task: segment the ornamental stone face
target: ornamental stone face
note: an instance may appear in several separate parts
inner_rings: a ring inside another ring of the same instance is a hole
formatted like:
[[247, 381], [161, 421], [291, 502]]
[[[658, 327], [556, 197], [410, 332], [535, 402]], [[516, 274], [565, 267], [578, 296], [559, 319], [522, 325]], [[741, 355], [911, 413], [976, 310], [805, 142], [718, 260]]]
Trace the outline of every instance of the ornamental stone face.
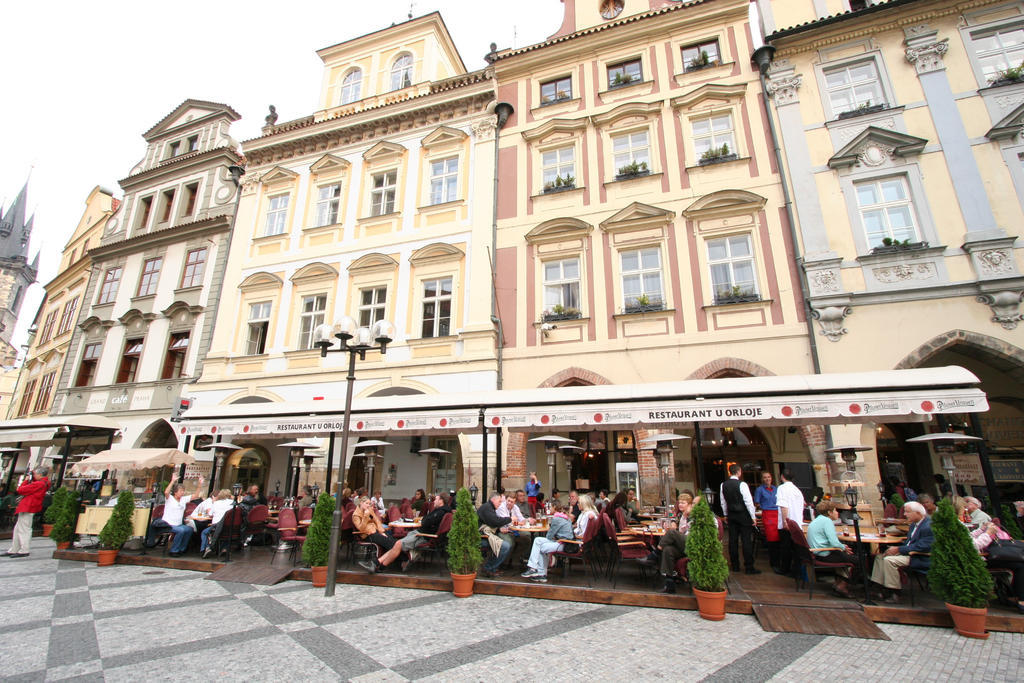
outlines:
[[839, 292], [840, 288], [838, 273], [833, 269], [815, 271], [809, 275], [812, 296]]
[[1014, 271], [1011, 255], [1004, 249], [995, 249], [977, 253], [976, 257], [979, 268], [984, 276], [992, 276], [1013, 273]]
[[475, 138], [479, 140], [484, 140], [493, 139], [496, 129], [496, 116], [489, 116], [474, 123], [471, 128]]
[[842, 336], [848, 333], [848, 330], [843, 326], [844, 318], [852, 313], [852, 307], [845, 305], [837, 305], [818, 308], [812, 308], [812, 316], [818, 321], [821, 328], [820, 333], [828, 338], [832, 342], [838, 342]]

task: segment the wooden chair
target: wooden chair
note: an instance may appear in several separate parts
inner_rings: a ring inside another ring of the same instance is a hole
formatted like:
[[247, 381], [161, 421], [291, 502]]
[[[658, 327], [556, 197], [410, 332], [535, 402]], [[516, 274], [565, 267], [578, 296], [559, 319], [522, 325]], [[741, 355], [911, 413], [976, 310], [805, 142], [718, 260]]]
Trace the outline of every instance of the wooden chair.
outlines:
[[[852, 568], [855, 563], [855, 557], [851, 555], [849, 561], [837, 562], [825, 562], [813, 553], [817, 551], [846, 550], [842, 547], [832, 547], [810, 548], [801, 526], [789, 518], [786, 523], [798, 560], [808, 569], [809, 599], [813, 599], [813, 589], [816, 582], [818, 569], [837, 569], [845, 567]], [[798, 589], [803, 578], [798, 575], [796, 579], [796, 584]]]
[[[426, 543], [416, 548], [419, 553], [424, 553], [444, 559], [447, 552], [447, 539], [452, 523], [453, 513], [449, 512], [443, 517], [436, 534], [422, 533], [418, 533], [418, 538], [428, 539]], [[443, 574], [444, 568], [444, 562], [442, 562], [439, 574]]]
[[[583, 565], [585, 575], [589, 563], [592, 576], [596, 580], [598, 576], [599, 561], [598, 556], [598, 546], [600, 538], [599, 532], [602, 528], [601, 517], [597, 516], [588, 523], [582, 539], [560, 540], [563, 545], [562, 550], [552, 552], [550, 556], [559, 558], [564, 562], [563, 577], [567, 576], [572, 561], [580, 561]], [[591, 583], [588, 579], [588, 586], [592, 587]]]
[[[918, 589], [928, 591], [929, 589], [927, 577], [928, 569], [913, 568], [909, 565], [899, 568], [899, 572], [901, 585], [906, 585], [909, 593], [911, 607], [915, 606], [915, 582], [918, 586]], [[930, 557], [930, 553], [914, 551], [910, 552], [911, 559], [916, 556], [926, 557]]]

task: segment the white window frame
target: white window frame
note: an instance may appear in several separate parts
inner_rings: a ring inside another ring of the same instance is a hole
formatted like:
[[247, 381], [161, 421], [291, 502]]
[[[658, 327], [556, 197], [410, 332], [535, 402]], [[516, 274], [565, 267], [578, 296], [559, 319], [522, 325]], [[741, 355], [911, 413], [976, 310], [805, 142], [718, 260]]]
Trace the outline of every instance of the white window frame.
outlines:
[[320, 227], [337, 224], [340, 213], [342, 185], [340, 181], [325, 184], [317, 186], [317, 199], [315, 213], [315, 227]]
[[[434, 338], [452, 335], [451, 326], [453, 315], [452, 305], [454, 300], [454, 277], [450, 276], [440, 276], [422, 280], [420, 284], [423, 292], [421, 304], [421, 333], [427, 332], [426, 328], [429, 323], [431, 327], [430, 334], [422, 334], [422, 338]], [[427, 296], [427, 288], [433, 283], [435, 296]], [[448, 308], [448, 316], [442, 315], [441, 309], [447, 302]], [[428, 315], [427, 310], [430, 304], [434, 304], [434, 311], [433, 315]], [[443, 282], [448, 282], [448, 294], [443, 294]], [[447, 328], [442, 327], [447, 320]]]
[[413, 76], [414, 60], [412, 55], [408, 53], [404, 53], [396, 58], [392, 64], [390, 72], [390, 90], [395, 91], [412, 86]]
[[429, 161], [431, 170], [430, 185], [430, 204], [434, 205], [458, 200], [459, 155], [455, 156]]
[[371, 208], [371, 216], [381, 216], [396, 212], [397, 188], [397, 168], [371, 174], [371, 194], [370, 198]]
[[[661, 247], [655, 246], [649, 246], [620, 250], [619, 257], [620, 275], [624, 309], [634, 306], [639, 305], [638, 298], [642, 296], [647, 296], [651, 305], [660, 304], [664, 305], [666, 300], [664, 286], [664, 271]], [[627, 270], [626, 261], [627, 256], [635, 253], [638, 267]], [[657, 274], [657, 288], [649, 287], [648, 277]], [[627, 279], [636, 281], [638, 287], [634, 288], [627, 287]], [[649, 261], [645, 262], [653, 254], [656, 258], [656, 264], [651, 265]], [[628, 289], [635, 289], [637, 293], [630, 293]]]
[[[112, 304], [116, 299], [123, 273], [123, 266], [115, 266], [107, 269], [104, 272], [103, 278], [100, 283], [100, 292], [96, 305]], [[113, 274], [117, 274], [113, 277], [109, 277]]]
[[[651, 135], [649, 127], [638, 130], [627, 131], [611, 135], [611, 144], [613, 164], [616, 174], [620, 173], [619, 169], [632, 163], [645, 163], [649, 172], [652, 168], [650, 139]], [[622, 149], [616, 150], [617, 141], [625, 139], [627, 145]], [[638, 143], [635, 138], [642, 135], [644, 139], [643, 145]]]
[[288, 210], [290, 201], [290, 193], [284, 193], [268, 197], [268, 206], [266, 216], [264, 232], [264, 236], [274, 236], [284, 234], [286, 230]]
[[[387, 285], [375, 285], [367, 287], [360, 288], [359, 293], [358, 318], [360, 326], [369, 327], [386, 316], [387, 296]], [[369, 301], [366, 300], [369, 294]]]
[[[540, 105], [544, 106], [573, 99], [573, 91], [572, 78], [571, 74], [543, 81], [539, 85]], [[546, 97], [544, 92], [549, 86], [552, 91], [552, 95]], [[565, 96], [559, 96], [559, 93], [565, 93]], [[565, 88], [559, 87], [566, 84]]]
[[[708, 52], [709, 62], [708, 66], [716, 64], [721, 64], [722, 58], [720, 44], [718, 39], [714, 38], [696, 43], [691, 43], [680, 48], [680, 54], [683, 66], [683, 72], [695, 71], [705, 67], [693, 68], [692, 65], [695, 60], [699, 58], [701, 52]], [[687, 58], [687, 53], [693, 53], [693, 57]], [[708, 50], [709, 47], [713, 47], [713, 50]]]
[[342, 79], [339, 100], [340, 105], [346, 105], [358, 101], [361, 97], [362, 71], [360, 68], [354, 68], [347, 72]]
[[[997, 72], [1011, 66], [1019, 66], [1021, 62], [1011, 63], [1006, 59], [1007, 65], [993, 73], [987, 73], [982, 62], [983, 56], [979, 54], [979, 49], [976, 43], [982, 38], [995, 34], [1006, 34], [1013, 31], [1024, 30], [1024, 15], [1018, 15], [1009, 20], [1003, 20], [990, 24], [969, 26], [961, 29], [968, 56], [980, 87], [987, 87], [998, 78]], [[998, 51], [990, 51], [990, 55], [1003, 54], [1005, 58], [1012, 51], [1003, 49]], [[1024, 42], [1020, 47], [1024, 53]]]
[[[576, 157], [574, 144], [541, 151], [541, 180], [543, 189], [549, 189], [549, 182], [553, 185], [557, 177], [566, 178], [573, 177], [573, 184], [578, 186], [578, 178], [575, 167]], [[568, 159], [563, 158], [568, 153]]]
[[300, 322], [299, 337], [297, 347], [300, 351], [314, 348], [312, 344], [313, 340], [313, 332], [317, 326], [324, 324], [326, 316], [327, 298], [326, 292], [303, 296], [300, 300]]
[[[902, 174], [897, 174], [853, 181], [853, 194], [856, 204], [856, 209], [859, 220], [859, 226], [866, 244], [869, 250], [882, 245], [882, 239], [886, 237], [901, 241], [908, 239], [912, 242], [923, 241], [921, 226], [914, 200], [913, 192], [906, 176]], [[861, 203], [859, 188], [869, 185], [874, 185], [878, 196], [882, 198], [882, 184], [898, 181], [905, 197], [896, 200], [882, 201], [867, 205]], [[913, 234], [909, 238], [905, 232], [897, 238], [890, 221], [890, 210], [904, 207], [912, 222]], [[884, 220], [885, 234], [877, 237], [877, 243], [872, 243], [872, 237], [868, 232], [865, 220], [865, 215], [868, 211], [879, 212]]]
[[247, 322], [246, 355], [260, 355], [265, 353], [269, 334], [269, 327], [272, 310], [272, 301], [267, 301], [249, 303], [249, 316]]
[[[555, 306], [559, 306], [566, 310], [571, 309], [581, 312], [582, 272], [581, 267], [581, 260], [579, 255], [541, 262], [543, 301], [544, 305], [543, 310], [544, 314], [552, 314]], [[566, 265], [575, 263], [576, 276], [566, 275]], [[557, 277], [549, 279], [549, 267], [558, 267]]]
[[[712, 149], [720, 149], [724, 143], [728, 145], [729, 154], [738, 154], [736, 143], [735, 126], [733, 115], [731, 111], [713, 113], [708, 116], [690, 118], [691, 133], [696, 156], [699, 161], [705, 153]], [[715, 125], [716, 121], [721, 121], [724, 118], [728, 127], [716, 130]], [[708, 131], [698, 132], [697, 125], [708, 122]]]
[[881, 101], [873, 101], [871, 106], [882, 104], [889, 108], [896, 106], [896, 99], [892, 89], [890, 79], [880, 54], [876, 51], [867, 51], [854, 56], [825, 62], [815, 66], [815, 75], [818, 81], [824, 111], [828, 120], [836, 120], [841, 112], [849, 110], [838, 110], [833, 108], [829, 95], [829, 89], [826, 78], [827, 74], [840, 69], [844, 69], [870, 62], [874, 68], [880, 93]]
[[[740, 287], [740, 293], [760, 298], [758, 282], [758, 275], [753, 236], [748, 232], [711, 238], [705, 241], [705, 249], [708, 266], [708, 275], [713, 299], [716, 304], [732, 296], [735, 288]], [[751, 280], [738, 280], [736, 276], [736, 265], [749, 263], [751, 274]], [[728, 282], [723, 289], [722, 283], [715, 281], [715, 266], [724, 266], [728, 272]], [[713, 259], [711, 253], [712, 245], [720, 242], [725, 245], [726, 257], [718, 259]], [[733, 255], [733, 240], [742, 239], [746, 244], [748, 253], [744, 255]], [[749, 288], [744, 286], [749, 282]]]

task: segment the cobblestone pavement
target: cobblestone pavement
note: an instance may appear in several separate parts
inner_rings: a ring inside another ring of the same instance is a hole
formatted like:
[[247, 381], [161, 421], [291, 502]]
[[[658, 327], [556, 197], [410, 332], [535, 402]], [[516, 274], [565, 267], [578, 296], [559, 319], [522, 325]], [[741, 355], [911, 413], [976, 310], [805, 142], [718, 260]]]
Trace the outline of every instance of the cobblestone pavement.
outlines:
[[895, 676], [916, 682], [937, 680], [1020, 681], [1024, 634], [993, 633], [986, 642], [957, 637], [950, 629], [882, 625], [892, 642], [764, 632], [754, 617], [731, 615], [723, 622], [704, 622], [693, 612], [489, 596], [460, 600], [436, 591], [340, 585], [332, 600], [302, 581], [260, 586], [204, 580], [205, 573], [130, 566], [99, 568], [90, 564], [49, 559], [54, 545], [48, 539], [36, 538], [29, 558], [0, 560], [0, 680], [33, 681], [71, 680], [142, 681], [169, 679], [207, 680], [220, 676], [237, 680], [478, 681], [607, 679], [620, 674], [645, 679], [689, 681], [867, 681]]

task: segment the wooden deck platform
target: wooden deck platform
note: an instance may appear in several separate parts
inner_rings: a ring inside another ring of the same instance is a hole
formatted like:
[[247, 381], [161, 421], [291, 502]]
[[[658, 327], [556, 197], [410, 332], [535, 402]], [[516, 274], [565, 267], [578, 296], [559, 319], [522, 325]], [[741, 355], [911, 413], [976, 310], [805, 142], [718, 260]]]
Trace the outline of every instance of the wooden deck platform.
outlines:
[[[797, 592], [793, 580], [767, 572], [754, 576], [739, 574], [730, 576], [725, 610], [731, 614], [755, 614], [765, 630], [820, 633], [830, 628], [828, 634], [877, 639], [881, 631], [869, 623], [909, 624], [951, 628], [953, 623], [944, 605], [933, 596], [919, 593], [915, 596], [915, 605], [862, 605], [856, 601], [833, 598], [823, 583], [810, 599], [806, 588]], [[659, 586], [650, 577], [643, 579], [633, 567], [624, 568], [615, 589], [604, 579], [591, 583], [576, 564], [571, 573], [563, 578], [561, 570], [553, 570], [546, 584], [533, 583], [512, 572], [500, 579], [477, 578], [475, 592], [483, 594], [657, 608], [697, 610], [697, 601], [684, 585], [675, 596], [656, 592]], [[293, 566], [284, 552], [272, 558], [269, 548], [251, 547], [233, 555], [231, 564], [196, 556], [170, 557], [150, 551], [147, 555], [123, 551], [117, 557], [117, 563], [172, 569], [212, 572], [229, 568], [230, 581], [260, 582], [279, 576], [291, 581], [311, 581], [310, 569]], [[440, 564], [410, 568], [409, 573], [391, 572], [370, 575], [357, 566], [344, 564], [337, 574], [338, 583], [346, 584], [443, 591], [451, 591], [451, 580]], [[987, 626], [990, 631], [1024, 633], [1024, 615], [994, 603], [989, 609]], [[96, 562], [95, 550], [54, 550], [54, 558], [84, 562]], [[247, 581], [246, 575], [262, 581]]]

